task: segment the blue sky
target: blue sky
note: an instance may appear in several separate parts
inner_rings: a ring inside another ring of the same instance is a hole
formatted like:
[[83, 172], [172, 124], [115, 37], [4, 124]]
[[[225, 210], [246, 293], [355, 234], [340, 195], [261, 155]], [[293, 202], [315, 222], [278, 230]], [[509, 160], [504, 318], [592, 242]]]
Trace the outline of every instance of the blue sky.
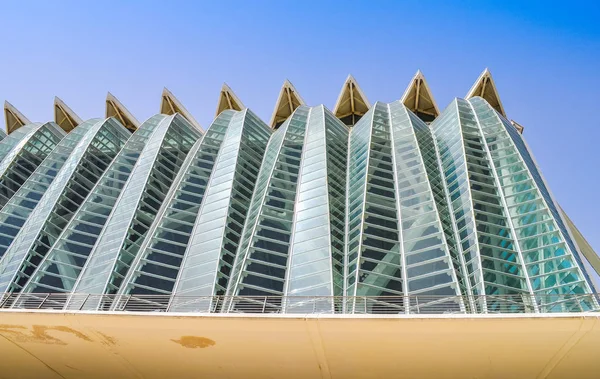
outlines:
[[422, 69], [441, 109], [455, 97], [463, 97], [482, 70], [489, 66], [509, 117], [526, 126], [525, 135], [554, 194], [596, 250], [600, 251], [599, 151], [600, 127], [600, 6], [599, 2], [505, 1], [420, 1], [336, 2], [314, 1], [189, 2], [173, 1], [106, 1], [5, 1], [0, 17], [3, 57], [0, 61], [0, 99], [7, 99], [34, 122], [52, 119], [52, 99], [57, 94], [84, 119], [102, 115], [107, 90], [119, 98], [141, 122], [158, 111], [161, 89], [166, 85], [185, 105], [205, 128], [213, 118], [220, 86], [226, 81], [247, 106], [268, 122], [282, 82], [289, 78], [309, 105], [323, 104], [332, 108], [345, 77], [352, 72], [371, 102], [398, 100], [416, 69]]

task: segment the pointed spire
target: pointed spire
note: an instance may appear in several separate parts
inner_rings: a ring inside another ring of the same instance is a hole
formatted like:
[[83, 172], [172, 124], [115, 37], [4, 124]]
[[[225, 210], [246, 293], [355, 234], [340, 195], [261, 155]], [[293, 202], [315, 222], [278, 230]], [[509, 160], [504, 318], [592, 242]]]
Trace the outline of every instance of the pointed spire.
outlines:
[[225, 110], [228, 109], [239, 111], [245, 108], [244, 104], [241, 101], [235, 94], [231, 88], [225, 83], [224, 83], [221, 89], [217, 106], [215, 117]]
[[114, 117], [125, 127], [133, 133], [140, 125], [136, 118], [128, 111], [120, 101], [109, 92], [106, 99], [106, 117]]
[[179, 100], [165, 87], [163, 90], [161, 98], [160, 113], [162, 114], [171, 115], [177, 113], [181, 115], [194, 126], [198, 130], [203, 131], [200, 125], [192, 115], [187, 110]]
[[55, 121], [64, 131], [68, 133], [78, 125], [83, 122], [81, 118], [69, 107], [59, 98], [55, 96], [54, 101], [54, 117]]
[[5, 101], [4, 105], [5, 123], [7, 135], [11, 133], [22, 126], [31, 123], [26, 117], [11, 104], [7, 101]]
[[286, 79], [282, 87], [269, 125], [274, 129], [277, 129], [298, 107], [305, 104], [304, 100], [300, 96], [290, 81]]
[[465, 98], [468, 99], [477, 96], [481, 97], [487, 101], [493, 108], [505, 117], [507, 117], [500, 99], [493, 79], [490, 72], [487, 67], [481, 74], [472, 87], [468, 93]]
[[409, 109], [425, 122], [432, 122], [440, 113], [439, 109], [434, 99], [430, 89], [422, 72], [418, 70], [406, 89], [400, 101]]
[[511, 123], [520, 134], [523, 134], [524, 128], [525, 127], [513, 120], [510, 120]]
[[371, 108], [370, 104], [367, 98], [352, 75], [349, 74], [340, 92], [334, 108], [334, 115], [347, 125], [352, 126]]

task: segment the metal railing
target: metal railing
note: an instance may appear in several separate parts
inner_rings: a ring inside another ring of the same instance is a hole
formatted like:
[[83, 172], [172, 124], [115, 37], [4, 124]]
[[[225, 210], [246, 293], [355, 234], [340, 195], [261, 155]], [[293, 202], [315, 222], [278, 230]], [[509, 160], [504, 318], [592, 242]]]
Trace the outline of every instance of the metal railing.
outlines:
[[540, 295], [435, 296], [420, 295], [412, 296], [379, 296], [333, 297], [312, 296], [308, 297], [294, 296], [212, 296], [202, 297], [155, 295], [101, 295], [97, 294], [41, 293], [30, 294], [9, 293], [0, 295], [0, 309], [35, 309], [81, 311], [167, 312], [209, 313], [296, 314], [462, 314], [495, 313], [545, 313], [568, 312], [596, 312], [600, 310], [597, 294]]

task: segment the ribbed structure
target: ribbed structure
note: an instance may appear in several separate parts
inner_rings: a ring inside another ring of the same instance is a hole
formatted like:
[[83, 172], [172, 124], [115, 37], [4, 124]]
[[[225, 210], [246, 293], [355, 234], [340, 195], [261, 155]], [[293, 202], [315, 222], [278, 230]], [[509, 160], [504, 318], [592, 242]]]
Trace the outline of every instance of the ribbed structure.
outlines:
[[55, 180], [47, 188], [39, 203], [30, 214], [16, 237], [3, 256], [0, 262], [0, 290], [9, 292], [20, 291], [29, 280], [41, 261], [51, 249], [70, 219], [77, 210], [103, 173], [122, 147], [129, 136], [126, 130], [112, 118], [105, 120], [97, 120], [85, 133], [58, 173]]
[[[579, 236], [553, 199], [523, 139], [521, 126], [507, 120], [488, 71], [481, 75], [488, 87], [463, 99], [455, 99], [443, 112], [439, 112], [420, 71], [400, 102], [370, 104], [352, 76], [344, 86], [334, 113], [323, 106], [307, 107], [289, 81], [285, 84], [272, 120], [273, 129], [240, 103], [229, 87], [224, 87], [217, 117], [205, 132], [166, 88], [168, 107], [141, 124], [111, 118], [87, 120], [72, 128], [54, 123], [24, 124], [15, 118], [9, 135], [0, 134], [0, 295], [0, 307], [35, 307], [78, 310], [150, 310], [172, 312], [379, 313], [424, 313], [575, 312], [599, 309], [587, 268], [588, 263], [573, 235]], [[80, 121], [70, 109], [69, 126]], [[130, 113], [114, 98], [122, 116]], [[44, 302], [44, 294], [52, 294], [52, 302]]]

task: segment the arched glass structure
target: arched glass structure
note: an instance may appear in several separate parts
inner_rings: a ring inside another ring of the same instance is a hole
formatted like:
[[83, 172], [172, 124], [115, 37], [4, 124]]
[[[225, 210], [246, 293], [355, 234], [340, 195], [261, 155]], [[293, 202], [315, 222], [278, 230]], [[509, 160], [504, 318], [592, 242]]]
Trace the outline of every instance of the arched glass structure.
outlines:
[[68, 124], [30, 123], [12, 105], [5, 109], [11, 122], [8, 135], [0, 133], [0, 307], [106, 311], [206, 312], [219, 313], [433, 314], [586, 312], [600, 310], [594, 281], [600, 260], [552, 195], [522, 135], [523, 126], [508, 120], [491, 75], [486, 69], [464, 99], [456, 98], [441, 113], [421, 72], [417, 73], [400, 101], [371, 104], [352, 76], [347, 78], [333, 113], [324, 106], [307, 106], [295, 87], [286, 80], [269, 125], [248, 109], [226, 84], [223, 88], [215, 119], [205, 132], [168, 90], [164, 90], [160, 112], [141, 124], [110, 94], [108, 101], [111, 118], [82, 121], [71, 112]]

